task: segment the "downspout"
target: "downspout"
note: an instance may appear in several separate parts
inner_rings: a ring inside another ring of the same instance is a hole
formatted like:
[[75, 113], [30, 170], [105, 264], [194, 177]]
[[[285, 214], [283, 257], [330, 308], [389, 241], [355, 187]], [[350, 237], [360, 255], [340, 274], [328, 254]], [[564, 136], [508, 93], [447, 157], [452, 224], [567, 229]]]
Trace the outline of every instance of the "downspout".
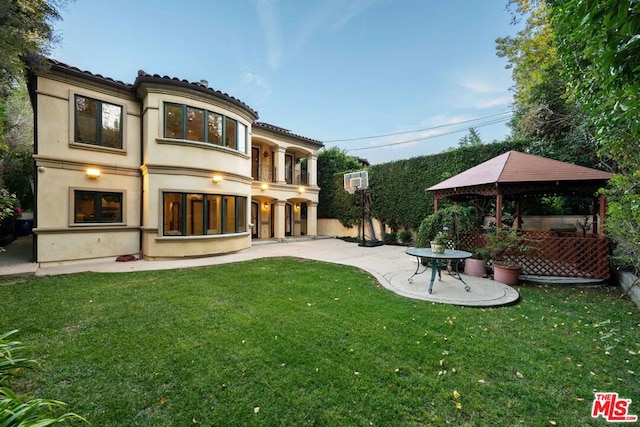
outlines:
[[[37, 87], [38, 77], [33, 70], [29, 69], [27, 76], [27, 81], [28, 91], [33, 112], [33, 154], [32, 159], [34, 167], [33, 168], [33, 194], [34, 198], [33, 211], [33, 229], [37, 230], [38, 208], [38, 190], [39, 186], [38, 181], [38, 171], [36, 167], [36, 161], [34, 157], [38, 154], [38, 119], [37, 96]], [[32, 231], [32, 261], [36, 264], [38, 261], [37, 240], [38, 234]]]
[[[139, 206], [139, 258], [143, 259], [143, 243], [144, 223], [143, 225], [144, 214], [143, 210], [145, 205], [144, 200], [145, 196], [144, 191], [144, 178], [142, 170], [142, 166], [144, 161], [144, 104], [142, 100], [140, 103], [140, 165], [139, 169], [140, 171], [140, 192], [141, 194], [139, 202], [138, 200]], [[136, 95], [136, 90], [134, 89], [134, 95]]]

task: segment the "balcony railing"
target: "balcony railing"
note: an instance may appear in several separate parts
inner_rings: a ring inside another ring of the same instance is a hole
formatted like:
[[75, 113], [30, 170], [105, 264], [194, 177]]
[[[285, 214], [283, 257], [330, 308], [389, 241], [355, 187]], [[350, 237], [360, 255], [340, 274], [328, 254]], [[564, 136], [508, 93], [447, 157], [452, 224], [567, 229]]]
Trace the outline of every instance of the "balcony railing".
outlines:
[[308, 172], [304, 171], [306, 172], [300, 172], [292, 176], [286, 177], [285, 176], [285, 181], [287, 184], [294, 185], [301, 185], [308, 186], [309, 184], [309, 176]]
[[253, 168], [253, 179], [258, 181], [265, 182], [269, 182], [273, 183], [276, 182], [276, 168], [271, 165], [260, 165]]
[[[277, 182], [276, 178], [277, 176], [277, 171], [275, 167], [271, 165], [263, 165], [255, 166], [254, 164], [252, 172], [252, 178], [257, 181], [273, 183]], [[309, 186], [309, 173], [305, 171], [302, 172], [298, 172], [291, 176], [285, 176], [285, 180], [286, 184], [300, 186]]]

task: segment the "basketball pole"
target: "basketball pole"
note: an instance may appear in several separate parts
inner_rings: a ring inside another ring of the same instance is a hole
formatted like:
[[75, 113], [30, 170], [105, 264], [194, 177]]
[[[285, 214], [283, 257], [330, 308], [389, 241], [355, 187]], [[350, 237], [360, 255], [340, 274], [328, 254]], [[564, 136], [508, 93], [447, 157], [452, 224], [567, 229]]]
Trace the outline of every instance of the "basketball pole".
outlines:
[[364, 190], [360, 190], [361, 195], [362, 213], [362, 247], [366, 247], [365, 226], [365, 209], [364, 202], [365, 204]]

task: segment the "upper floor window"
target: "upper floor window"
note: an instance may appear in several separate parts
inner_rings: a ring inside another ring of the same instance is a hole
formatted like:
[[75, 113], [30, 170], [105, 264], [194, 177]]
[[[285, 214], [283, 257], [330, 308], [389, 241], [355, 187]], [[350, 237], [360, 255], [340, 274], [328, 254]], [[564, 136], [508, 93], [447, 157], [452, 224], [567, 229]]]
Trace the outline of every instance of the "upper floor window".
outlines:
[[203, 142], [223, 146], [246, 153], [247, 127], [236, 120], [205, 109], [196, 108], [181, 104], [164, 103], [164, 137], [192, 141]]
[[75, 95], [74, 101], [75, 105], [74, 138], [76, 142], [101, 146], [105, 147], [123, 149], [122, 127], [123, 108], [120, 106], [88, 97], [79, 95]]
[[103, 192], [74, 190], [74, 223], [118, 223], [122, 222], [123, 214], [122, 215], [123, 194], [118, 192]]

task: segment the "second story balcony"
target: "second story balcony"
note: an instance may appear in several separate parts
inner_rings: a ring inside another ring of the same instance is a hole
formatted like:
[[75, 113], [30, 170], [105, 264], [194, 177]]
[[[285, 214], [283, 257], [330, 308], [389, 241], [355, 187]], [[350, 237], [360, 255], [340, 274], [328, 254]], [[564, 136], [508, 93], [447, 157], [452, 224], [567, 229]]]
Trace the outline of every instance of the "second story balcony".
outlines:
[[276, 168], [272, 165], [254, 165], [252, 171], [252, 175], [253, 179], [257, 181], [275, 183], [277, 175], [276, 172]]
[[[275, 166], [267, 164], [265, 165], [254, 165], [252, 171], [252, 178], [257, 181], [263, 182], [274, 183], [278, 182], [277, 179], [277, 170]], [[285, 182], [287, 185], [305, 186], [309, 186], [309, 173], [306, 171], [285, 171]]]
[[285, 177], [285, 180], [287, 184], [308, 186], [309, 184], [309, 176], [308, 172], [304, 171], [302, 171]]

